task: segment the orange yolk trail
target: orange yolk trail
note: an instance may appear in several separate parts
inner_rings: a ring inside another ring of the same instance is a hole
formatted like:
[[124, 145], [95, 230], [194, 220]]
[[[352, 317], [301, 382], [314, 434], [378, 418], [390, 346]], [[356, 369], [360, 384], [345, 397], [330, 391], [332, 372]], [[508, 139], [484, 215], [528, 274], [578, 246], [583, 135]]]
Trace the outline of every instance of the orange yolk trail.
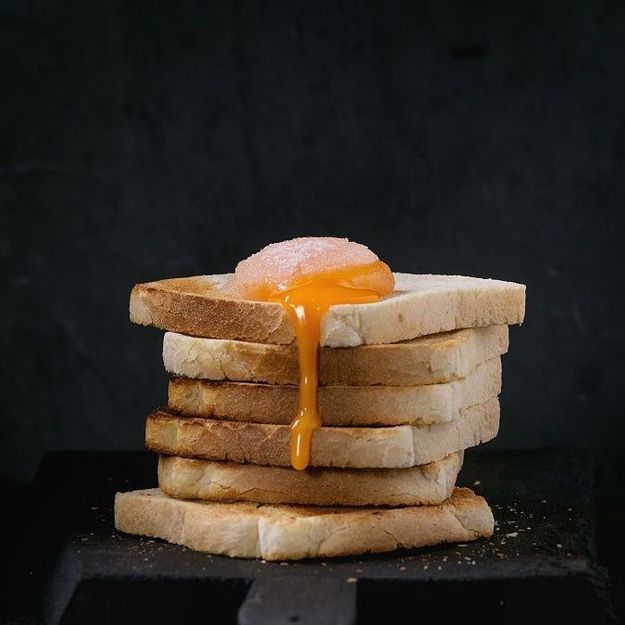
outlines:
[[281, 303], [289, 317], [294, 329], [298, 346], [300, 371], [299, 408], [291, 426], [290, 455], [292, 467], [299, 470], [306, 469], [310, 462], [312, 438], [314, 431], [322, 425], [318, 407], [318, 353], [322, 318], [330, 306], [340, 304], [358, 304], [374, 302], [393, 291], [394, 279], [388, 266], [380, 260], [372, 263], [335, 270], [324, 271], [294, 279], [266, 296], [267, 300]]

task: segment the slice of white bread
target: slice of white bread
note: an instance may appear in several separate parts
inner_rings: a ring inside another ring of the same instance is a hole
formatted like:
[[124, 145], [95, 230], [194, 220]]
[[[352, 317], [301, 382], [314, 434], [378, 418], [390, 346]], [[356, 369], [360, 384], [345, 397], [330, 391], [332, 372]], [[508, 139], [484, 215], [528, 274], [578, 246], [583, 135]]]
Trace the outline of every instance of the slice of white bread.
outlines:
[[[501, 361], [498, 357], [477, 366], [469, 376], [461, 380], [439, 384], [416, 386], [327, 386], [318, 388], [320, 414], [325, 425], [342, 426], [388, 426], [408, 424], [419, 425], [447, 422], [461, 417], [461, 411], [499, 394], [501, 390]], [[298, 409], [298, 386], [292, 386], [231, 382], [212, 382], [175, 377], [169, 381], [168, 408], [185, 416], [216, 417], [221, 419], [289, 425]]]
[[[477, 365], [507, 352], [509, 343], [507, 325], [458, 330], [419, 338], [404, 342], [379, 345], [366, 345], [348, 348], [321, 348], [319, 355], [320, 385], [397, 385], [406, 386], [441, 383], [466, 377]], [[201, 338], [166, 332], [163, 343], [163, 360], [166, 370], [173, 375], [196, 379], [283, 384], [298, 384], [300, 375], [296, 344], [277, 345], [222, 339]]]
[[390, 551], [453, 542], [464, 542], [493, 535], [494, 518], [486, 501], [467, 488], [457, 488], [449, 499], [438, 505], [395, 508], [361, 508], [315, 507], [186, 501], [169, 497], [157, 489], [117, 493], [115, 500], [115, 528], [122, 532], [162, 539], [198, 551], [234, 557], [287, 561], [308, 558], [327, 558]]
[[[333, 347], [346, 347], [367, 344], [391, 343], [461, 328], [517, 324], [523, 322], [525, 305], [525, 286], [517, 283], [461, 276], [425, 275], [395, 273], [395, 294], [374, 303], [332, 306], [322, 321], [321, 344]], [[280, 304], [239, 299], [228, 289], [232, 274], [170, 279], [136, 285], [132, 290], [130, 300], [130, 318], [133, 322], [193, 336], [281, 344], [292, 343], [294, 336], [291, 324]]]
[[[420, 427], [407, 425], [391, 427], [366, 428], [354, 427], [322, 427], [313, 434], [310, 466], [345, 468], [408, 468], [443, 459], [450, 454], [492, 439], [496, 436], [499, 424], [499, 403], [496, 397], [465, 410], [463, 417], [450, 422]], [[163, 410], [156, 410], [146, 418], [146, 447], [160, 454], [275, 466], [290, 466], [289, 450], [290, 426], [263, 424], [178, 416]]]
[[451, 496], [462, 461], [463, 452], [451, 454], [441, 461], [406, 469], [310, 469], [302, 472], [291, 468], [208, 461], [172, 456], [160, 456], [158, 470], [159, 486], [162, 492], [175, 498], [228, 502], [252, 502], [268, 504], [371, 506], [431, 505], [440, 503]]

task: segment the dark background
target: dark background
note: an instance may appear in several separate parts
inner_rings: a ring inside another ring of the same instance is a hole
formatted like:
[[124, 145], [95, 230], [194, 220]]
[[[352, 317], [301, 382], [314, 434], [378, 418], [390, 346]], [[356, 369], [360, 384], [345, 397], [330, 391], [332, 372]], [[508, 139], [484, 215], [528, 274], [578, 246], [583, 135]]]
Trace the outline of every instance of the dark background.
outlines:
[[3, 449], [0, 472], [6, 479], [30, 480], [44, 451], [62, 448], [141, 448], [145, 412], [164, 401], [166, 380], [160, 359], [161, 332], [130, 325], [126, 309], [132, 284], [165, 277], [231, 271], [238, 260], [270, 242], [301, 235], [342, 235], [367, 244], [396, 270], [486, 276], [527, 283], [527, 322], [511, 332], [511, 350], [504, 362], [503, 420], [496, 447], [582, 446], [595, 450], [605, 488], [618, 488], [623, 474], [625, 422], [622, 400], [624, 382], [625, 6], [621, 1], [399, 2], [163, 2], [128, 0], [14, 1], [0, 3], [0, 381]]

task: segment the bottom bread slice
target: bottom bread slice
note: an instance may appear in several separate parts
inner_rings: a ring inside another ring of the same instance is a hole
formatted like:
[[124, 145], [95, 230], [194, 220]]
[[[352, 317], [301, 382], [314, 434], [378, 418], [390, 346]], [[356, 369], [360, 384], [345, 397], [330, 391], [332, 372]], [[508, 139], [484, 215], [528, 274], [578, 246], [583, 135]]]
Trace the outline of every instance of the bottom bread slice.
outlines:
[[193, 501], [173, 499], [156, 489], [117, 493], [115, 500], [115, 526], [119, 531], [162, 539], [199, 551], [228, 556], [272, 560], [294, 560], [319, 557], [336, 557], [420, 547], [449, 542], [464, 542], [492, 535], [494, 526], [493, 515], [486, 501], [468, 489], [456, 488], [451, 497], [439, 505], [396, 508], [378, 508], [310, 507]]
[[240, 501], [273, 504], [367, 506], [386, 505], [390, 506], [438, 504], [451, 496], [457, 476], [462, 464], [463, 452], [456, 452], [441, 460], [412, 468], [396, 469], [312, 469], [305, 471], [298, 471], [289, 467], [276, 467], [192, 459], [174, 456], [160, 456], [158, 470], [159, 488], [165, 493], [176, 498], [229, 502]]

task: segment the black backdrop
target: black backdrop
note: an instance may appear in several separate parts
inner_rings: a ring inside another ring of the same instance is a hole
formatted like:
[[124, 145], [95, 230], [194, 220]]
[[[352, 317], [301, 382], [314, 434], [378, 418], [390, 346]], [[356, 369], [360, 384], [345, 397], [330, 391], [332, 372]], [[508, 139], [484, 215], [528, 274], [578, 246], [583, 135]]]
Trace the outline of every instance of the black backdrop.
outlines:
[[368, 244], [397, 271], [475, 274], [527, 283], [527, 323], [511, 332], [511, 351], [504, 361], [503, 424], [495, 446], [586, 446], [595, 450], [608, 484], [622, 476], [625, 426], [621, 399], [624, 382], [625, 38], [625, 4], [613, 0], [474, 2], [435, 0], [428, 2], [164, 2], [129, 0], [11, 1], [0, 3], [0, 299], [2, 426], [1, 472], [8, 478], [30, 479], [43, 451], [60, 448], [141, 448], [144, 414], [164, 400], [166, 380], [160, 360], [160, 332], [129, 325], [126, 314], [131, 284], [164, 277], [230, 271], [237, 260], [273, 241], [300, 235], [338, 234]]

